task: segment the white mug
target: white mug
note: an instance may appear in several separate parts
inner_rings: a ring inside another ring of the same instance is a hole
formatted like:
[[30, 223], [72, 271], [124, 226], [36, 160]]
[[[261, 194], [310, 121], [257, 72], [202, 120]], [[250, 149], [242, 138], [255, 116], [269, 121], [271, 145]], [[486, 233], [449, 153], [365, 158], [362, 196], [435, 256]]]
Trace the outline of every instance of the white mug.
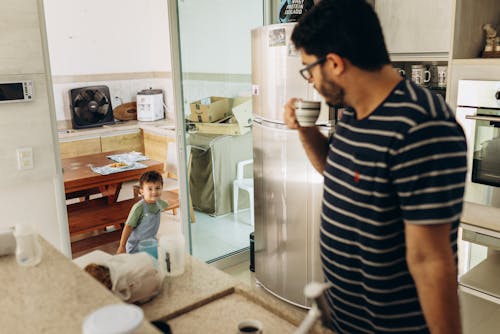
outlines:
[[426, 70], [423, 65], [412, 65], [411, 68], [412, 71], [411, 76], [412, 81], [419, 85], [424, 85], [430, 81], [431, 79], [431, 75], [430, 71]]
[[447, 83], [447, 66], [443, 66], [437, 66], [438, 83], [438, 87], [446, 87]]
[[241, 334], [262, 334], [263, 332], [263, 324], [259, 320], [249, 319], [248, 319], [243, 321], [238, 324], [238, 333]]
[[406, 73], [404, 69], [403, 68], [395, 67], [394, 68], [394, 69], [397, 73], [403, 77], [407, 76], [406, 75]]

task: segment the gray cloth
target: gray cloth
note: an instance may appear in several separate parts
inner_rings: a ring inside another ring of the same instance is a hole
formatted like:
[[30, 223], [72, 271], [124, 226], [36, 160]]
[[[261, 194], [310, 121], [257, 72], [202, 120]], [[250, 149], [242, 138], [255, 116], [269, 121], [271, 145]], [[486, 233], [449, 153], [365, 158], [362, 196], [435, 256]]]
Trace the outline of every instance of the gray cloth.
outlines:
[[[226, 214], [233, 211], [232, 198], [233, 200], [233, 189], [232, 184], [236, 177], [237, 163], [240, 161], [252, 158], [252, 135], [250, 131], [249, 133], [239, 136], [222, 135], [200, 134], [198, 133], [190, 134], [187, 141], [191, 148], [191, 167], [189, 179], [189, 183], [193, 207], [197, 210], [215, 216]], [[240, 192], [239, 201], [239, 208], [249, 208], [249, 200], [247, 192]], [[252, 177], [251, 170], [253, 166], [249, 165], [246, 177]]]

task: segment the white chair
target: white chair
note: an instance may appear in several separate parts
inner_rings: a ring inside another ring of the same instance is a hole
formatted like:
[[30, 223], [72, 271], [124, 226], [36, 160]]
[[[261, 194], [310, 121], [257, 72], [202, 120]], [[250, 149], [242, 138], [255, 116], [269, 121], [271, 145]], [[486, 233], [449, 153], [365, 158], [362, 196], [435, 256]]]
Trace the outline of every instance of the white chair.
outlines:
[[254, 225], [254, 191], [253, 178], [244, 178], [244, 167], [249, 164], [253, 164], [253, 158], [248, 160], [240, 161], [237, 164], [237, 173], [236, 178], [233, 182], [233, 206], [234, 216], [237, 220], [238, 208], [238, 197], [240, 189], [247, 191], [249, 195], [250, 202], [251, 224]]

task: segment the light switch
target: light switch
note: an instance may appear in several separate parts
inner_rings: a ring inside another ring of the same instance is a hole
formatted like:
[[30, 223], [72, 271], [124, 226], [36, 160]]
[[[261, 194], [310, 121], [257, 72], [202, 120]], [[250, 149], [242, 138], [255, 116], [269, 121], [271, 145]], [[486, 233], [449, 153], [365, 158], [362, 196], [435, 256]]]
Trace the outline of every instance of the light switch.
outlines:
[[33, 156], [33, 151], [31, 147], [22, 147], [24, 148], [19, 148], [16, 150], [17, 154], [18, 170], [22, 170], [31, 169], [34, 167]]

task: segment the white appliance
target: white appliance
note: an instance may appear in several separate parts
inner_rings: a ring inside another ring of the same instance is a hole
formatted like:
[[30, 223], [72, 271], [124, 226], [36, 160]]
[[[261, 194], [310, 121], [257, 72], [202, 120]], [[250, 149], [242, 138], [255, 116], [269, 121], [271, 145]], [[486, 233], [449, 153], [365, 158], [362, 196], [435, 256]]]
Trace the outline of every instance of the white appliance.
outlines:
[[[293, 48], [290, 38], [295, 22], [265, 26], [252, 30], [252, 82], [254, 119], [252, 128], [254, 157], [255, 269], [257, 283], [276, 296], [297, 306], [308, 307], [312, 303], [303, 295], [303, 290], [307, 283], [314, 281], [323, 282], [319, 250], [319, 229], [323, 184], [323, 177], [310, 165], [300, 141], [297, 131], [287, 128], [283, 121], [283, 105], [292, 97], [299, 97], [309, 100], [316, 100], [317, 92], [299, 75], [299, 70], [303, 67], [299, 53]], [[322, 130], [327, 134], [332, 129], [325, 125]]]
[[463, 333], [497, 333], [500, 325], [500, 285], [498, 279], [500, 272], [500, 223], [499, 218], [500, 212], [500, 81], [460, 80], [458, 86], [457, 106], [456, 118], [463, 128], [466, 136], [468, 149], [468, 169], [466, 182], [464, 210], [460, 226], [461, 238], [459, 242], [459, 294], [462, 312]]
[[153, 121], [165, 118], [164, 117], [164, 112], [163, 91], [159, 89], [146, 89], [148, 90], [143, 90], [137, 93], [137, 119], [140, 121]]

